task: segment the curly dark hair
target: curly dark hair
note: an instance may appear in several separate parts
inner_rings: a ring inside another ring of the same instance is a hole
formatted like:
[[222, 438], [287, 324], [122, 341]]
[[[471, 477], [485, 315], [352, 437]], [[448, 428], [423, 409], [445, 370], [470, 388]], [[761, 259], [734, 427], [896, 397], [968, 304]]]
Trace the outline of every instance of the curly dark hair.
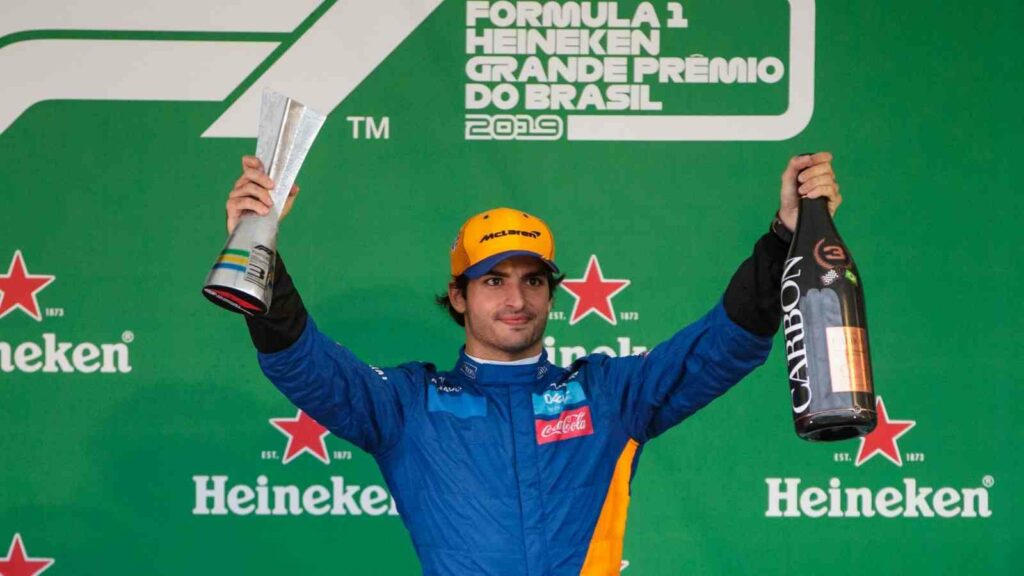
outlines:
[[[435, 301], [437, 305], [446, 310], [453, 320], [461, 327], [465, 327], [465, 318], [463, 314], [455, 310], [449, 298], [447, 291], [435, 296]], [[545, 274], [547, 279], [549, 290], [549, 297], [553, 298], [558, 285], [564, 280], [564, 274], [556, 277], [550, 269], [545, 269]], [[455, 278], [456, 289], [464, 295], [468, 292], [469, 278], [463, 274]]]

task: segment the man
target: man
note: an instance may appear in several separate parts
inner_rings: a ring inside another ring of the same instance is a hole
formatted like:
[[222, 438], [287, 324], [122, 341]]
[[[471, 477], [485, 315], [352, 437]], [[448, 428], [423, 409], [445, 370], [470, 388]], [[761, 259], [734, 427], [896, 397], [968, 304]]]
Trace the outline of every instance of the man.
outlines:
[[[446, 305], [465, 330], [465, 345], [450, 372], [419, 362], [382, 369], [369, 366], [319, 331], [279, 260], [272, 307], [266, 316], [247, 320], [264, 374], [296, 405], [335, 434], [374, 455], [411, 535], [425, 575], [512, 575], [619, 574], [630, 485], [643, 445], [718, 397], [766, 359], [781, 316], [779, 297], [781, 272], [801, 197], [827, 197], [833, 213], [841, 201], [828, 153], [793, 157], [782, 176], [781, 205], [770, 230], [757, 241], [752, 256], [742, 263], [719, 302], [707, 314], [643, 356], [614, 358], [594, 353], [564, 369], [548, 363], [541, 342], [558, 275], [551, 232], [542, 220], [517, 210], [495, 208], [468, 219], [451, 249], [451, 274]], [[244, 171], [226, 203], [229, 233], [244, 210], [268, 211], [272, 185], [256, 158], [245, 157]], [[298, 189], [294, 189], [284, 212], [289, 210]]]

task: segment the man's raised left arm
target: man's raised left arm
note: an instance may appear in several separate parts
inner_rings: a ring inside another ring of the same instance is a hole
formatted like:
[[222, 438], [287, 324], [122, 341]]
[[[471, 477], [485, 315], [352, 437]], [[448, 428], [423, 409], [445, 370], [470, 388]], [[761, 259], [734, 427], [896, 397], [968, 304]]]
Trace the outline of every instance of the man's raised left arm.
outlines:
[[640, 443], [653, 438], [680, 422], [725, 392], [766, 360], [781, 320], [780, 289], [782, 271], [798, 213], [800, 198], [827, 197], [833, 215], [841, 200], [831, 164], [832, 154], [824, 152], [793, 157], [782, 175], [780, 207], [768, 231], [756, 241], [752, 255], [739, 266], [720, 301], [704, 316], [643, 356], [607, 359], [600, 363], [606, 374], [606, 382], [617, 399], [621, 418], [627, 433]]

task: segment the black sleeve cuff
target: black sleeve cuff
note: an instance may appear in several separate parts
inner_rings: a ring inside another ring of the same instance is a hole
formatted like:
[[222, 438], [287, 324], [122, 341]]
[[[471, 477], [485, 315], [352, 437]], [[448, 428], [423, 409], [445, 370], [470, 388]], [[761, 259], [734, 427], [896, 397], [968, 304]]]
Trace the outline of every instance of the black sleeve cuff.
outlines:
[[274, 270], [274, 282], [271, 306], [267, 314], [263, 316], [246, 317], [247, 324], [252, 342], [260, 353], [273, 353], [286, 349], [298, 340], [305, 328], [308, 315], [301, 298], [278, 253]]
[[731, 320], [751, 333], [761, 336], [773, 336], [778, 329], [782, 315], [780, 297], [781, 277], [789, 246], [778, 234], [771, 230], [756, 241], [753, 254], [742, 263], [732, 278], [725, 292], [723, 304], [727, 314]]

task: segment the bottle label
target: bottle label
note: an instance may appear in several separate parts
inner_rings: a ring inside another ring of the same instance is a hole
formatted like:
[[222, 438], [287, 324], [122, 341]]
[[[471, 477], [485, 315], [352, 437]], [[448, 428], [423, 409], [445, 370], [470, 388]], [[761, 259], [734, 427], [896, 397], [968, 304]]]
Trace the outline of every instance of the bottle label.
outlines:
[[830, 326], [825, 329], [828, 354], [831, 385], [832, 392], [872, 392], [866, 342], [866, 333], [863, 328], [844, 326]]

